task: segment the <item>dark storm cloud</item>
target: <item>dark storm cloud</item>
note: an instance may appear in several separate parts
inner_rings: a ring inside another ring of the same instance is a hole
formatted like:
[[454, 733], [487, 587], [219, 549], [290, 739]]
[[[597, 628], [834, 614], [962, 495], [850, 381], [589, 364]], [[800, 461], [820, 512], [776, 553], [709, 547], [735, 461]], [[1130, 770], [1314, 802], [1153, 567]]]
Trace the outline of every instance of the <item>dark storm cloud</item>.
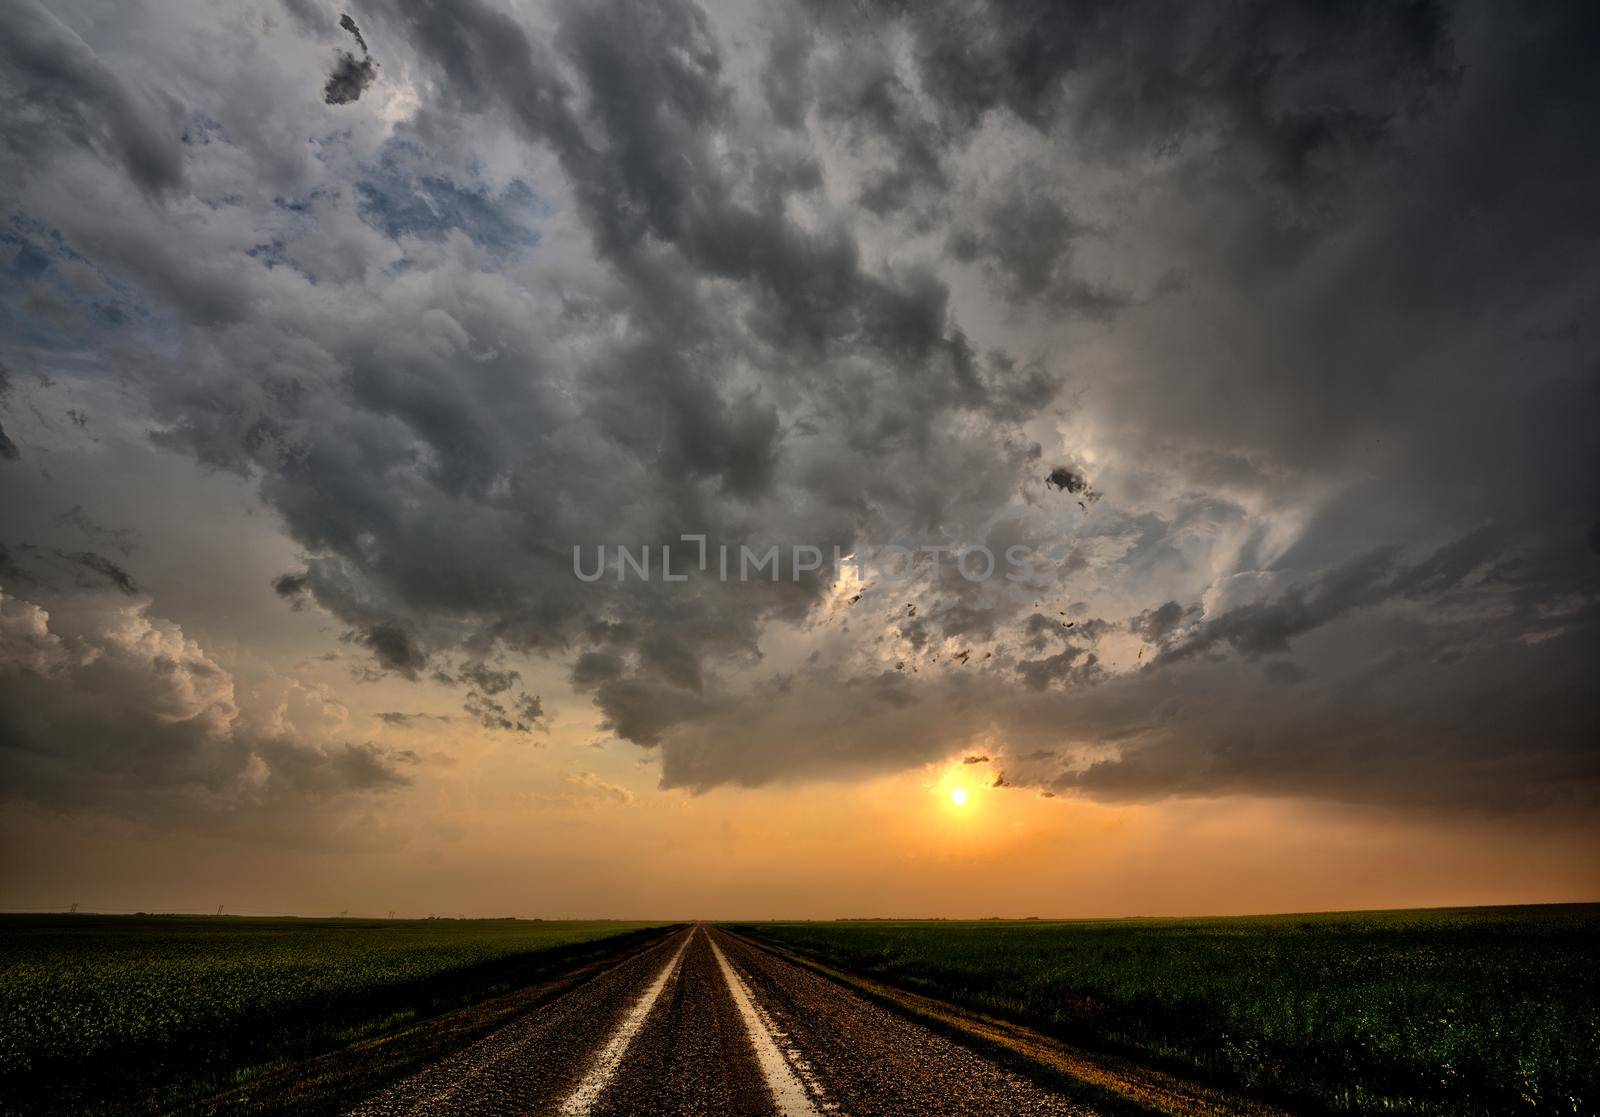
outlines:
[[[361, 20], [421, 105], [394, 127], [356, 106], [287, 120], [294, 144], [195, 117], [184, 155], [166, 149], [159, 66], [115, 71], [35, 5], [9, 13], [6, 139], [28, 193], [54, 271], [80, 250], [137, 291], [112, 364], [148, 392], [161, 446], [250, 478], [308, 562], [274, 586], [289, 601], [328, 609], [384, 670], [418, 680], [437, 662], [481, 725], [534, 726], [544, 711], [498, 663], [505, 649], [555, 656], [613, 734], [659, 751], [664, 783], [696, 789], [883, 770], [966, 754], [994, 731], [1010, 755], [1039, 754], [1006, 783], [1117, 798], [1245, 792], [1457, 807], [1531, 802], [1593, 774], [1581, 745], [1595, 701], [1578, 674], [1594, 631], [1597, 397], [1592, 284], [1600, 157], [1587, 139], [1597, 97], [1593, 23], [1576, 10], [1415, 3], [1062, 6], [1000, 0], [908, 6], [810, 5], [734, 61], [712, 16], [690, 1], [558, 3], [538, 31], [490, 3], [381, 0]], [[671, 544], [674, 570], [696, 563], [682, 533], [852, 549], [864, 542], [1023, 544], [1042, 556], [1018, 596], [926, 573], [886, 611], [869, 590], [830, 629], [840, 643], [772, 687], [763, 656], [812, 637], [829, 604], [829, 580], [576, 583], [570, 546]], [[109, 229], [53, 189], [68, 157], [98, 159], [140, 198]], [[184, 181], [184, 159], [231, 186], [162, 209]], [[509, 160], [532, 188], [484, 171]]]
[[356, 58], [350, 51], [338, 51], [334, 67], [325, 83], [323, 93], [325, 103], [332, 105], [343, 105], [357, 101], [365, 90], [376, 80], [378, 65], [369, 57]]
[[1054, 655], [1038, 659], [1021, 661], [1017, 665], [1017, 671], [1027, 686], [1035, 690], [1043, 690], [1057, 682], [1082, 685], [1092, 683], [1098, 666], [1097, 656], [1078, 647], [1069, 647]]
[[[1289, 688], [1268, 680], [1263, 691], [1223, 663], [1190, 663], [1101, 688], [1106, 694], [1079, 704], [1074, 721], [1084, 729], [1137, 726], [1114, 759], [1097, 760], [1060, 775], [1048, 786], [1112, 799], [1144, 799], [1180, 795], [1269, 794], [1445, 810], [1466, 806], [1489, 811], [1593, 809], [1600, 786], [1600, 762], [1591, 743], [1600, 729], [1594, 685], [1584, 646], [1597, 619], [1591, 614], [1563, 633], [1535, 644], [1505, 643], [1476, 624], [1424, 635], [1386, 625], [1366, 632], [1366, 645], [1337, 647], [1331, 633], [1307, 642], [1325, 644], [1308, 652], [1318, 663], [1313, 677]], [[1163, 712], [1157, 718], [1131, 719], [1135, 702]]]
[[359, 60], [350, 52], [341, 50], [337, 52], [335, 65], [324, 86], [324, 101], [331, 105], [343, 105], [357, 101], [361, 95], [377, 78], [378, 64], [371, 59], [366, 41], [352, 17], [342, 13], [338, 25], [353, 37], [362, 52]]
[[34, 581], [32, 577], [20, 564], [15, 558], [7, 546], [0, 544], [0, 579], [4, 579], [6, 584], [14, 587], [19, 583], [26, 583]]
[[[1247, 659], [1289, 651], [1291, 642], [1317, 628], [1335, 622], [1356, 609], [1369, 608], [1395, 598], [1430, 599], [1445, 597], [1477, 571], [1497, 580], [1505, 569], [1486, 568], [1504, 552], [1505, 540], [1500, 532], [1484, 529], [1438, 550], [1429, 557], [1412, 565], [1401, 563], [1397, 547], [1382, 547], [1356, 557], [1328, 571], [1308, 585], [1295, 587], [1274, 599], [1235, 607], [1198, 625], [1193, 633], [1163, 649], [1151, 666], [1215, 652], [1224, 645]], [[1158, 643], [1187, 617], [1170, 603], [1130, 621], [1130, 628], [1147, 640]]]
[[795, 129], [803, 125], [810, 98], [810, 92], [807, 86], [806, 67], [811, 44], [811, 34], [798, 17], [793, 17], [772, 36], [761, 78], [761, 90], [775, 122], [784, 128]]
[[[0, 425], [0, 459], [11, 461], [18, 461], [22, 457], [19, 448], [5, 432], [3, 425]], [[0, 404], [4, 403], [11, 389], [11, 383], [9, 369], [0, 361]]]
[[[940, 191], [948, 184], [943, 159], [950, 140], [938, 123], [930, 118], [903, 78], [896, 72], [890, 53], [872, 38], [864, 38], [813, 77], [819, 115], [843, 126], [856, 146], [872, 138], [884, 145], [886, 157], [867, 175], [857, 198], [865, 210], [884, 218], [913, 204], [920, 194]], [[791, 58], [775, 57], [774, 63], [794, 65]]]
[[272, 588], [277, 595], [290, 601], [295, 608], [301, 608], [310, 592], [310, 586], [306, 575], [289, 572], [281, 575], [272, 581]]
[[[1317, 584], [1353, 602], [1341, 620], [1307, 628], [1293, 640], [1297, 664], [1273, 659], [1260, 671], [1241, 671], [1231, 650], [1165, 660], [1149, 669], [1072, 680], [1071, 672], [1089, 665], [1078, 649], [1016, 665], [1028, 685], [997, 707], [992, 700], [1006, 667], [980, 666], [978, 675], [900, 681], [916, 698], [886, 723], [881, 704], [869, 701], [865, 678], [817, 677], [784, 698], [716, 710], [664, 756], [668, 785], [704, 790], [723, 782], [763, 782], [810, 770], [835, 775], [945, 757], [981, 733], [1004, 741], [1021, 766], [1007, 775], [1007, 784], [1128, 802], [1178, 796], [1283, 795], [1429, 811], [1589, 811], [1600, 802], [1600, 759], [1591, 743], [1600, 729], [1600, 705], [1588, 650], [1600, 613], [1592, 599], [1555, 616], [1548, 605], [1556, 587], [1535, 581], [1513, 587], [1482, 576], [1437, 580], [1420, 572], [1448, 568], [1428, 558], [1333, 570]], [[737, 746], [714, 747], [723, 733], [738, 738]]]
[[[1270, 174], [1300, 183], [1317, 168], [1318, 157], [1341, 148], [1367, 148], [1383, 139], [1395, 117], [1415, 110], [1454, 74], [1449, 10], [1427, 0], [1396, 4], [1370, 2], [1335, 6], [1258, 3], [1174, 6], [1157, 1], [1071, 7], [1030, 0], [993, 0], [973, 5], [939, 2], [882, 10], [882, 22], [907, 29], [922, 87], [950, 128], [973, 128], [998, 109], [1044, 132], [1069, 122], [1077, 135], [1115, 152], [1170, 147], [1194, 130], [1212, 130], [1258, 154]], [[860, 36], [875, 19], [860, 9], [820, 2], [816, 5], [840, 30]]]
[[[398, 4], [388, 11], [436, 65], [461, 106], [501, 105], [529, 136], [550, 145], [566, 169], [593, 240], [625, 285], [617, 312], [637, 319], [642, 330], [598, 350], [576, 392], [578, 416], [542, 382], [553, 375], [514, 352], [488, 356], [477, 400], [450, 384], [449, 359], [438, 351], [353, 355], [349, 384], [360, 409], [396, 419], [429, 445], [428, 486], [487, 513], [471, 530], [491, 533], [471, 547], [401, 519], [400, 495], [355, 485], [376, 461], [412, 455], [412, 442], [378, 425], [320, 429], [294, 393], [232, 401], [218, 411], [214, 384], [168, 396], [182, 418], [162, 437], [216, 462], [266, 464], [268, 493], [297, 534], [331, 556], [308, 576], [317, 599], [349, 620], [369, 623], [370, 601], [349, 580], [377, 580], [392, 608], [461, 617], [515, 646], [560, 646], [570, 640], [585, 608], [557, 588], [568, 564], [558, 552], [527, 556], [490, 509], [488, 486], [512, 470], [525, 511], [554, 538], [600, 537], [579, 520], [551, 532], [558, 509], [534, 484], [546, 471], [575, 476], [557, 457], [558, 429], [573, 422], [598, 436], [594, 491], [601, 506], [635, 483], [630, 466], [643, 454], [637, 518], [651, 535], [715, 529], [749, 502], [796, 486], [780, 483], [776, 470], [783, 430], [774, 404], [760, 388], [734, 389], [726, 383], [741, 352], [760, 352], [773, 367], [775, 396], [794, 391], [787, 378], [801, 363], [833, 385], [827, 411], [847, 419], [854, 456], [921, 455], [934, 431], [969, 410], [1007, 424], [1052, 391], [1041, 369], [994, 353], [980, 360], [949, 322], [948, 288], [926, 267], [877, 274], [864, 268], [850, 232], [838, 223], [809, 233], [784, 216], [784, 196], [814, 189], [815, 177], [753, 144], [743, 177], [711, 151], [710, 132], [728, 113], [729, 91], [703, 14], [688, 4], [575, 6], [563, 11], [553, 45], [590, 94], [580, 103], [551, 57], [505, 16], [476, 4], [440, 7]], [[645, 594], [620, 591], [622, 607], [639, 612], [638, 686], [610, 685], [596, 691], [601, 707], [618, 726], [670, 724], [671, 701], [649, 717], [632, 708], [639, 690], [696, 688], [704, 655], [751, 650], [763, 616], [802, 616], [822, 585], [811, 579], [737, 597], [716, 587], [692, 590], [664, 617]], [[846, 487], [824, 496], [817, 543], [847, 543], [860, 492]], [[498, 328], [481, 308], [462, 303], [439, 315], [443, 344]], [[750, 333], [732, 333], [722, 304], [704, 299], [699, 286], [706, 277], [735, 284]], [[415, 672], [415, 647], [384, 639], [373, 646], [385, 666]], [[1002, 472], [969, 493], [999, 497], [1008, 485]], [[866, 376], [862, 361], [880, 362], [894, 377], [886, 383]], [[358, 534], [368, 555], [353, 564], [334, 556], [354, 556]], [[932, 474], [918, 498], [936, 500]], [[532, 590], [508, 596], [507, 583]], [[277, 467], [292, 452], [293, 472]]]
[[82, 145], [115, 158], [138, 187], [153, 192], [175, 189], [184, 181], [171, 105], [130, 86], [115, 75], [75, 31], [36, 0], [18, 0], [0, 18], [0, 56], [6, 64], [0, 68], [0, 138], [9, 159], [28, 164], [42, 152], [63, 144]]
[[1074, 221], [1065, 207], [1037, 184], [1022, 179], [1044, 177], [1043, 171], [1025, 172], [1003, 194], [985, 206], [976, 224], [951, 230], [946, 249], [957, 260], [980, 263], [1006, 298], [1015, 303], [1043, 302], [1053, 310], [1093, 317], [1105, 317], [1130, 302], [1129, 296], [1077, 276], [1073, 270], [1073, 242], [1092, 231]]
[[[571, 179], [597, 247], [632, 279], [641, 311], [706, 313], [689, 300], [686, 285], [703, 275], [746, 284], [758, 333], [768, 340], [824, 352], [861, 346], [892, 365], [922, 371], [927, 410], [967, 402], [980, 391], [960, 337], [947, 331], [947, 289], [937, 277], [920, 269], [889, 277], [864, 271], [853, 238], [842, 226], [807, 233], [786, 218], [780, 206], [786, 194], [808, 192], [813, 179], [794, 176], [777, 153], [753, 148], [754, 171], [738, 179], [722, 166], [711, 150], [712, 131], [728, 118], [730, 90], [721, 79], [722, 65], [703, 12], [692, 4], [635, 5], [624, 3], [565, 7], [554, 43], [563, 61], [583, 76], [590, 96], [583, 114], [550, 57], [506, 17], [475, 3], [454, 6], [448, 15], [426, 5], [396, 4], [464, 103], [497, 96], [529, 135], [552, 146]], [[682, 436], [683, 467], [721, 475], [730, 491], [752, 496], [764, 486], [776, 429], [767, 413], [747, 402], [742, 412], [708, 396], [708, 386], [659, 343], [692, 343], [711, 326], [691, 318], [675, 326], [660, 318], [656, 342], [629, 355], [625, 363], [665, 362], [665, 414]], [[492, 59], [513, 76], [492, 90], [482, 83], [484, 64]], [[646, 236], [677, 250], [678, 262], [655, 260]], [[735, 199], [740, 189], [754, 191], [753, 205]], [[671, 53], [646, 47], [646, 39], [673, 46]], [[617, 34], [626, 26], [645, 28], [649, 35]], [[690, 266], [689, 274], [673, 275], [673, 263]]]
[[377, 624], [358, 634], [356, 640], [371, 650], [382, 667], [395, 671], [411, 679], [416, 679], [420, 671], [427, 666], [428, 657], [416, 644], [410, 633], [398, 624]]
[[456, 672], [460, 679], [489, 695], [496, 695], [508, 690], [522, 678], [517, 670], [493, 670], [482, 661], [466, 663]]
[[1144, 611], [1129, 621], [1129, 631], [1148, 643], [1161, 644], [1179, 627], [1199, 616], [1201, 611], [1197, 606], [1184, 607], [1175, 601], [1169, 601], [1159, 607]]
[[402, 767], [414, 763], [414, 754], [404, 750], [390, 750], [372, 743], [341, 744], [325, 750], [309, 750], [282, 740], [268, 739], [257, 746], [258, 753], [269, 766], [282, 794], [301, 797], [322, 798], [349, 792], [377, 792], [406, 786], [412, 781]]
[[625, 669], [625, 664], [621, 658], [611, 653], [591, 651], [579, 655], [572, 668], [571, 675], [574, 686], [585, 689], [597, 686], [605, 682], [621, 677]]

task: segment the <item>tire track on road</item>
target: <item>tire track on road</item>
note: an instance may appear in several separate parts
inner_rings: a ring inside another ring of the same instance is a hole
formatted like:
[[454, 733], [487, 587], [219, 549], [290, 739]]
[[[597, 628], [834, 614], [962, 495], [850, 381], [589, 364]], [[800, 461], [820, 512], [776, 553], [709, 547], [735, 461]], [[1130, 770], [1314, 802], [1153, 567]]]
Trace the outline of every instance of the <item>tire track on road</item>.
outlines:
[[787, 1035], [776, 1030], [763, 1010], [754, 1003], [743, 980], [729, 963], [721, 948], [707, 935], [718, 965], [752, 1042], [766, 1083], [783, 1117], [821, 1117], [822, 1112], [837, 1109], [825, 1102], [825, 1095], [809, 1065], [787, 1041]]
[[640, 1030], [669, 980], [677, 970], [687, 947], [697, 934], [697, 929], [681, 944], [647, 989], [633, 1004], [606, 1046], [599, 1054], [577, 1086], [561, 1105], [559, 1112], [563, 1117], [587, 1117], [600, 1094], [609, 1084], [626, 1051]]
[[717, 963], [708, 931], [698, 927], [688, 946], [680, 968], [620, 1064], [609, 1088], [598, 1098], [591, 1117], [777, 1117], [778, 1111], [764, 1080], [755, 1047]]
[[682, 949], [693, 932], [686, 928], [462, 1049], [398, 1081], [351, 1110], [353, 1117], [448, 1117], [484, 1114], [492, 1117], [553, 1112], [582, 1078], [589, 1054], [602, 1047], [634, 1001], [640, 988], [659, 970], [663, 959]]

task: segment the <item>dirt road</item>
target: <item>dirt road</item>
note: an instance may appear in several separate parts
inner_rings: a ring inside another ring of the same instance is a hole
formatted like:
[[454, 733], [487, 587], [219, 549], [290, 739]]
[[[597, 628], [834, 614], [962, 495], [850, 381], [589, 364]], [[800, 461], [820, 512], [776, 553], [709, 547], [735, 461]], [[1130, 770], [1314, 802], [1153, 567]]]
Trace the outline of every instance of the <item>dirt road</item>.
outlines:
[[353, 1111], [366, 1117], [406, 1114], [547, 1114], [574, 1117], [721, 1115], [725, 1117], [873, 1117], [877, 1115], [1089, 1115], [1089, 1111], [817, 975], [714, 928], [698, 925], [672, 936], [479, 1041], [399, 1082]]

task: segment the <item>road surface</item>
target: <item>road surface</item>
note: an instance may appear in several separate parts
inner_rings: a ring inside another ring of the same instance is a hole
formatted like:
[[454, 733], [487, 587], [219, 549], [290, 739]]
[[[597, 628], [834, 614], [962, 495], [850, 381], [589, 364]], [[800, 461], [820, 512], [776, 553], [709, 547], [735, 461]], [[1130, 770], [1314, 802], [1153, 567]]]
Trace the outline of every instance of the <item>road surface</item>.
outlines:
[[468, 1114], [546, 1114], [573, 1117], [632, 1115], [702, 1117], [865, 1117], [911, 1115], [1053, 1115], [1093, 1117], [1087, 1110], [946, 1039], [812, 973], [715, 928], [699, 925], [674, 934], [480, 1040], [399, 1082], [352, 1111], [362, 1117]]

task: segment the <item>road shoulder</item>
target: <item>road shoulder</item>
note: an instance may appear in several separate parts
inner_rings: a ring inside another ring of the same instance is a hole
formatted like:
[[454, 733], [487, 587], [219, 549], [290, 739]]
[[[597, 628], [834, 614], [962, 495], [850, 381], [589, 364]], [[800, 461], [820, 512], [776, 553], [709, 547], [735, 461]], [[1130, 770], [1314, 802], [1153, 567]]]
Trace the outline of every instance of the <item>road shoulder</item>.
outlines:
[[256, 1115], [338, 1113], [411, 1073], [468, 1046], [523, 1015], [583, 985], [620, 964], [658, 946], [663, 939], [682, 930], [682, 925], [668, 926], [606, 949], [606, 940], [595, 942], [596, 950], [542, 981], [430, 1016], [383, 1034], [356, 1040], [345, 1047], [302, 1061], [278, 1064], [252, 1075], [247, 1081], [174, 1110], [174, 1117], [207, 1117], [216, 1113]]
[[792, 950], [720, 927], [719, 931], [751, 947], [808, 970], [1023, 1073], [1050, 1088], [1060, 1090], [1108, 1114], [1159, 1114], [1165, 1117], [1288, 1117], [1288, 1112], [1205, 1083], [1197, 1083], [1114, 1056], [1081, 1050], [1018, 1024], [989, 1017], [955, 1005], [831, 967]]

